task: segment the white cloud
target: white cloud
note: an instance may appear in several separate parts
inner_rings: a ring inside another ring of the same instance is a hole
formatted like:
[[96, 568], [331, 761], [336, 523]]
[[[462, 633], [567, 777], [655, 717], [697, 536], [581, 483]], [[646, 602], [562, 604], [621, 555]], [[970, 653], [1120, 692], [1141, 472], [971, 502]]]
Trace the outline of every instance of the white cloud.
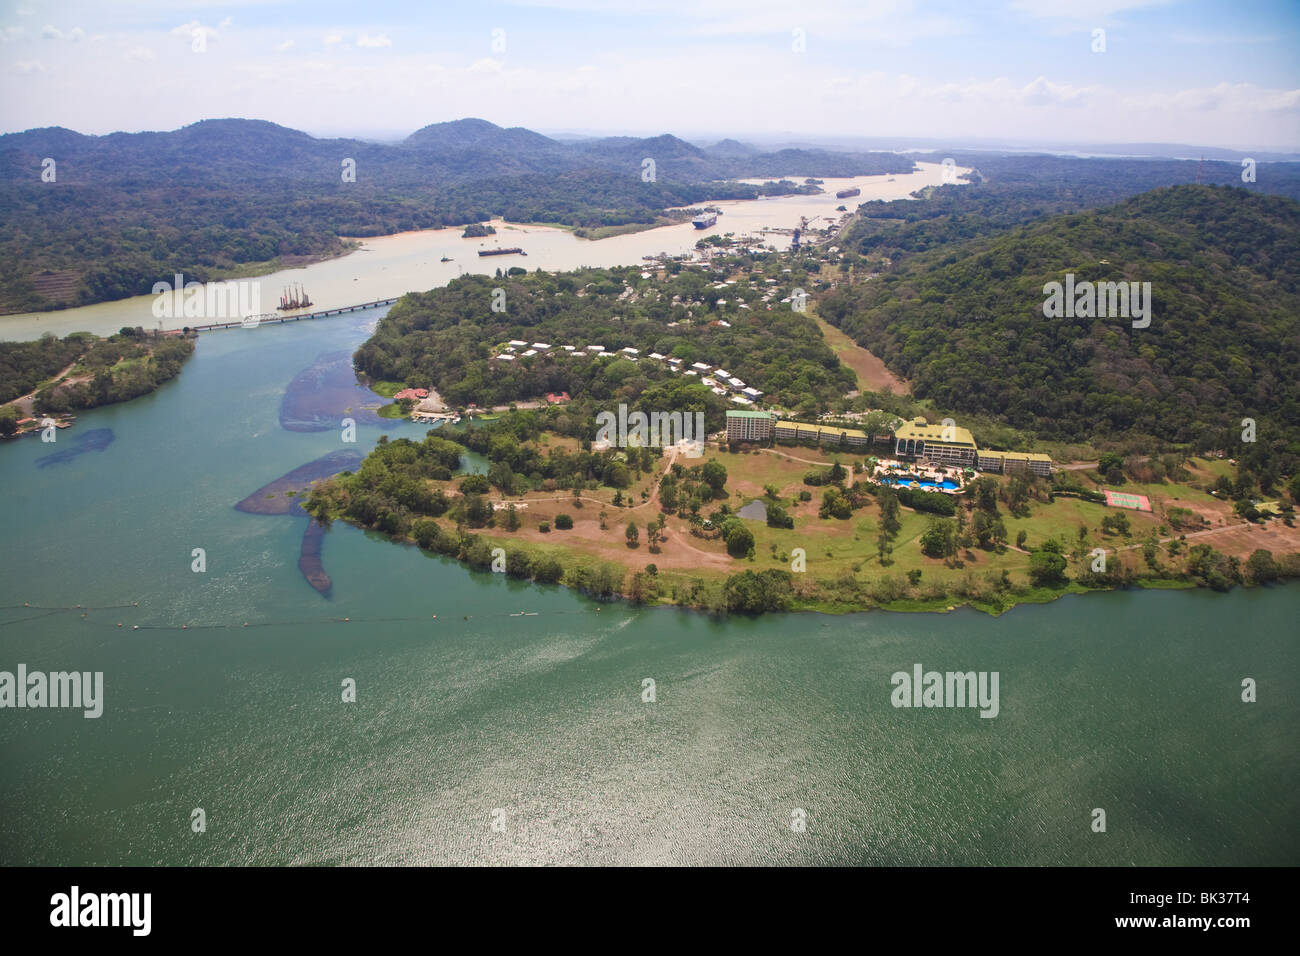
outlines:
[[337, 34], [330, 34], [322, 37], [322, 43], [327, 47], [336, 45], [342, 42], [342, 37]]
[[68, 39], [73, 42], [77, 42], [85, 37], [85, 32], [80, 27], [76, 27], [68, 33], [67, 38]]
[[31, 60], [22, 60], [11, 63], [8, 68], [8, 72], [19, 74], [44, 73], [46, 68], [39, 61]]
[[490, 73], [499, 73], [502, 69], [504, 65], [502, 61], [489, 58], [483, 58], [475, 61], [469, 68], [469, 72], [477, 74]]
[[1011, 9], [1035, 18], [1063, 20], [1073, 22], [1087, 22], [1095, 24], [1114, 18], [1118, 14], [1143, 9], [1170, 5], [1177, 0], [1011, 0], [1009, 5]]
[[1122, 104], [1130, 110], [1145, 112], [1204, 112], [1221, 110], [1236, 113], [1295, 112], [1300, 106], [1300, 90], [1268, 90], [1249, 83], [1228, 84], [1221, 83], [1213, 87], [1187, 89], [1170, 93], [1162, 92], [1125, 97]]
[[219, 38], [219, 34], [216, 28], [210, 27], [203, 24], [197, 20], [193, 20], [189, 22], [173, 28], [170, 32], [173, 35], [193, 37], [199, 34], [204, 35], [205, 39], [215, 39]]
[[126, 55], [128, 59], [139, 61], [150, 61], [156, 58], [154, 52], [144, 47], [135, 47], [128, 51]]
[[286, 40], [275, 47], [276, 52], [285, 52], [291, 49], [294, 45], [294, 40]]
[[222, 20], [219, 24], [219, 29], [228, 29], [233, 23], [233, 18], [228, 16]]
[[383, 34], [379, 34], [372, 36], [365, 34], [360, 34], [355, 41], [358, 48], [372, 48], [391, 47], [392, 43], [391, 39]]
[[62, 39], [63, 35], [62, 31], [52, 25], [48, 24], [43, 27], [40, 36], [44, 39]]

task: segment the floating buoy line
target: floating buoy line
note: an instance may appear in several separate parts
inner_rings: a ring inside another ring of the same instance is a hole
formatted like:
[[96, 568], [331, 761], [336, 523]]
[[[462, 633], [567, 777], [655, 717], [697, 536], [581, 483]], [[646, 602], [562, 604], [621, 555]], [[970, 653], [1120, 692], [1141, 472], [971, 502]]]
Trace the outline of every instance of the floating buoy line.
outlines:
[[[0, 611], [34, 610], [42, 613], [0, 622], [0, 628], [63, 613], [79, 610], [82, 621], [93, 626], [136, 631], [163, 631], [216, 630], [352, 624], [426, 623], [439, 620], [439, 615], [388, 617], [354, 618], [349, 616], [268, 621], [245, 621], [222, 623], [129, 623], [125, 621], [91, 621], [88, 612], [139, 608], [139, 601], [126, 604], [98, 605], [38, 605], [29, 603], [0, 606]], [[582, 615], [601, 612], [601, 606], [590, 609], [543, 611], [493, 612], [463, 616], [463, 620], [537, 616]]]

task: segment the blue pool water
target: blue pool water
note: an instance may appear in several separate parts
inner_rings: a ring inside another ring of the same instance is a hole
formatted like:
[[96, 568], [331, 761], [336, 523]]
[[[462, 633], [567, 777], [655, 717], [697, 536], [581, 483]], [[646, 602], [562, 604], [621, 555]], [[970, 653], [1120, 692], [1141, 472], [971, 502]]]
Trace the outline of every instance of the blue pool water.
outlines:
[[884, 479], [889, 483], [909, 487], [918, 486], [924, 489], [932, 489], [955, 490], [959, 487], [958, 483], [950, 480], [946, 480], [939, 482], [909, 478], [888, 478]]

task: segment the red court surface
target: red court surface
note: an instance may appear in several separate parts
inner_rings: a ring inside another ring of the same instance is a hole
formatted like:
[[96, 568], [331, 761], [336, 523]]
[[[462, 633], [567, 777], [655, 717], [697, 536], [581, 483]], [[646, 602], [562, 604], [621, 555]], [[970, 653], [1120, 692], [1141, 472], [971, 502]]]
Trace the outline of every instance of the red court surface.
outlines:
[[1144, 495], [1104, 490], [1107, 506], [1117, 507], [1149, 512], [1152, 510], [1148, 497]]

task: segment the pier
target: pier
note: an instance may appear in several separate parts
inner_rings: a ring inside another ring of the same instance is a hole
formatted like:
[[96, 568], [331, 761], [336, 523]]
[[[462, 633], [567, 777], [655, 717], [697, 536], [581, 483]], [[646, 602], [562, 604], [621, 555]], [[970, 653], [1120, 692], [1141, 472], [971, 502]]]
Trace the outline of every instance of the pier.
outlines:
[[[194, 325], [187, 327], [192, 331], [202, 332], [236, 328], [255, 328], [261, 325], [281, 324], [329, 317], [393, 304], [399, 300], [395, 297], [360, 304], [301, 314], [286, 314], [272, 313], [246, 317], [240, 320]], [[166, 330], [166, 334], [181, 334], [183, 329]]]

